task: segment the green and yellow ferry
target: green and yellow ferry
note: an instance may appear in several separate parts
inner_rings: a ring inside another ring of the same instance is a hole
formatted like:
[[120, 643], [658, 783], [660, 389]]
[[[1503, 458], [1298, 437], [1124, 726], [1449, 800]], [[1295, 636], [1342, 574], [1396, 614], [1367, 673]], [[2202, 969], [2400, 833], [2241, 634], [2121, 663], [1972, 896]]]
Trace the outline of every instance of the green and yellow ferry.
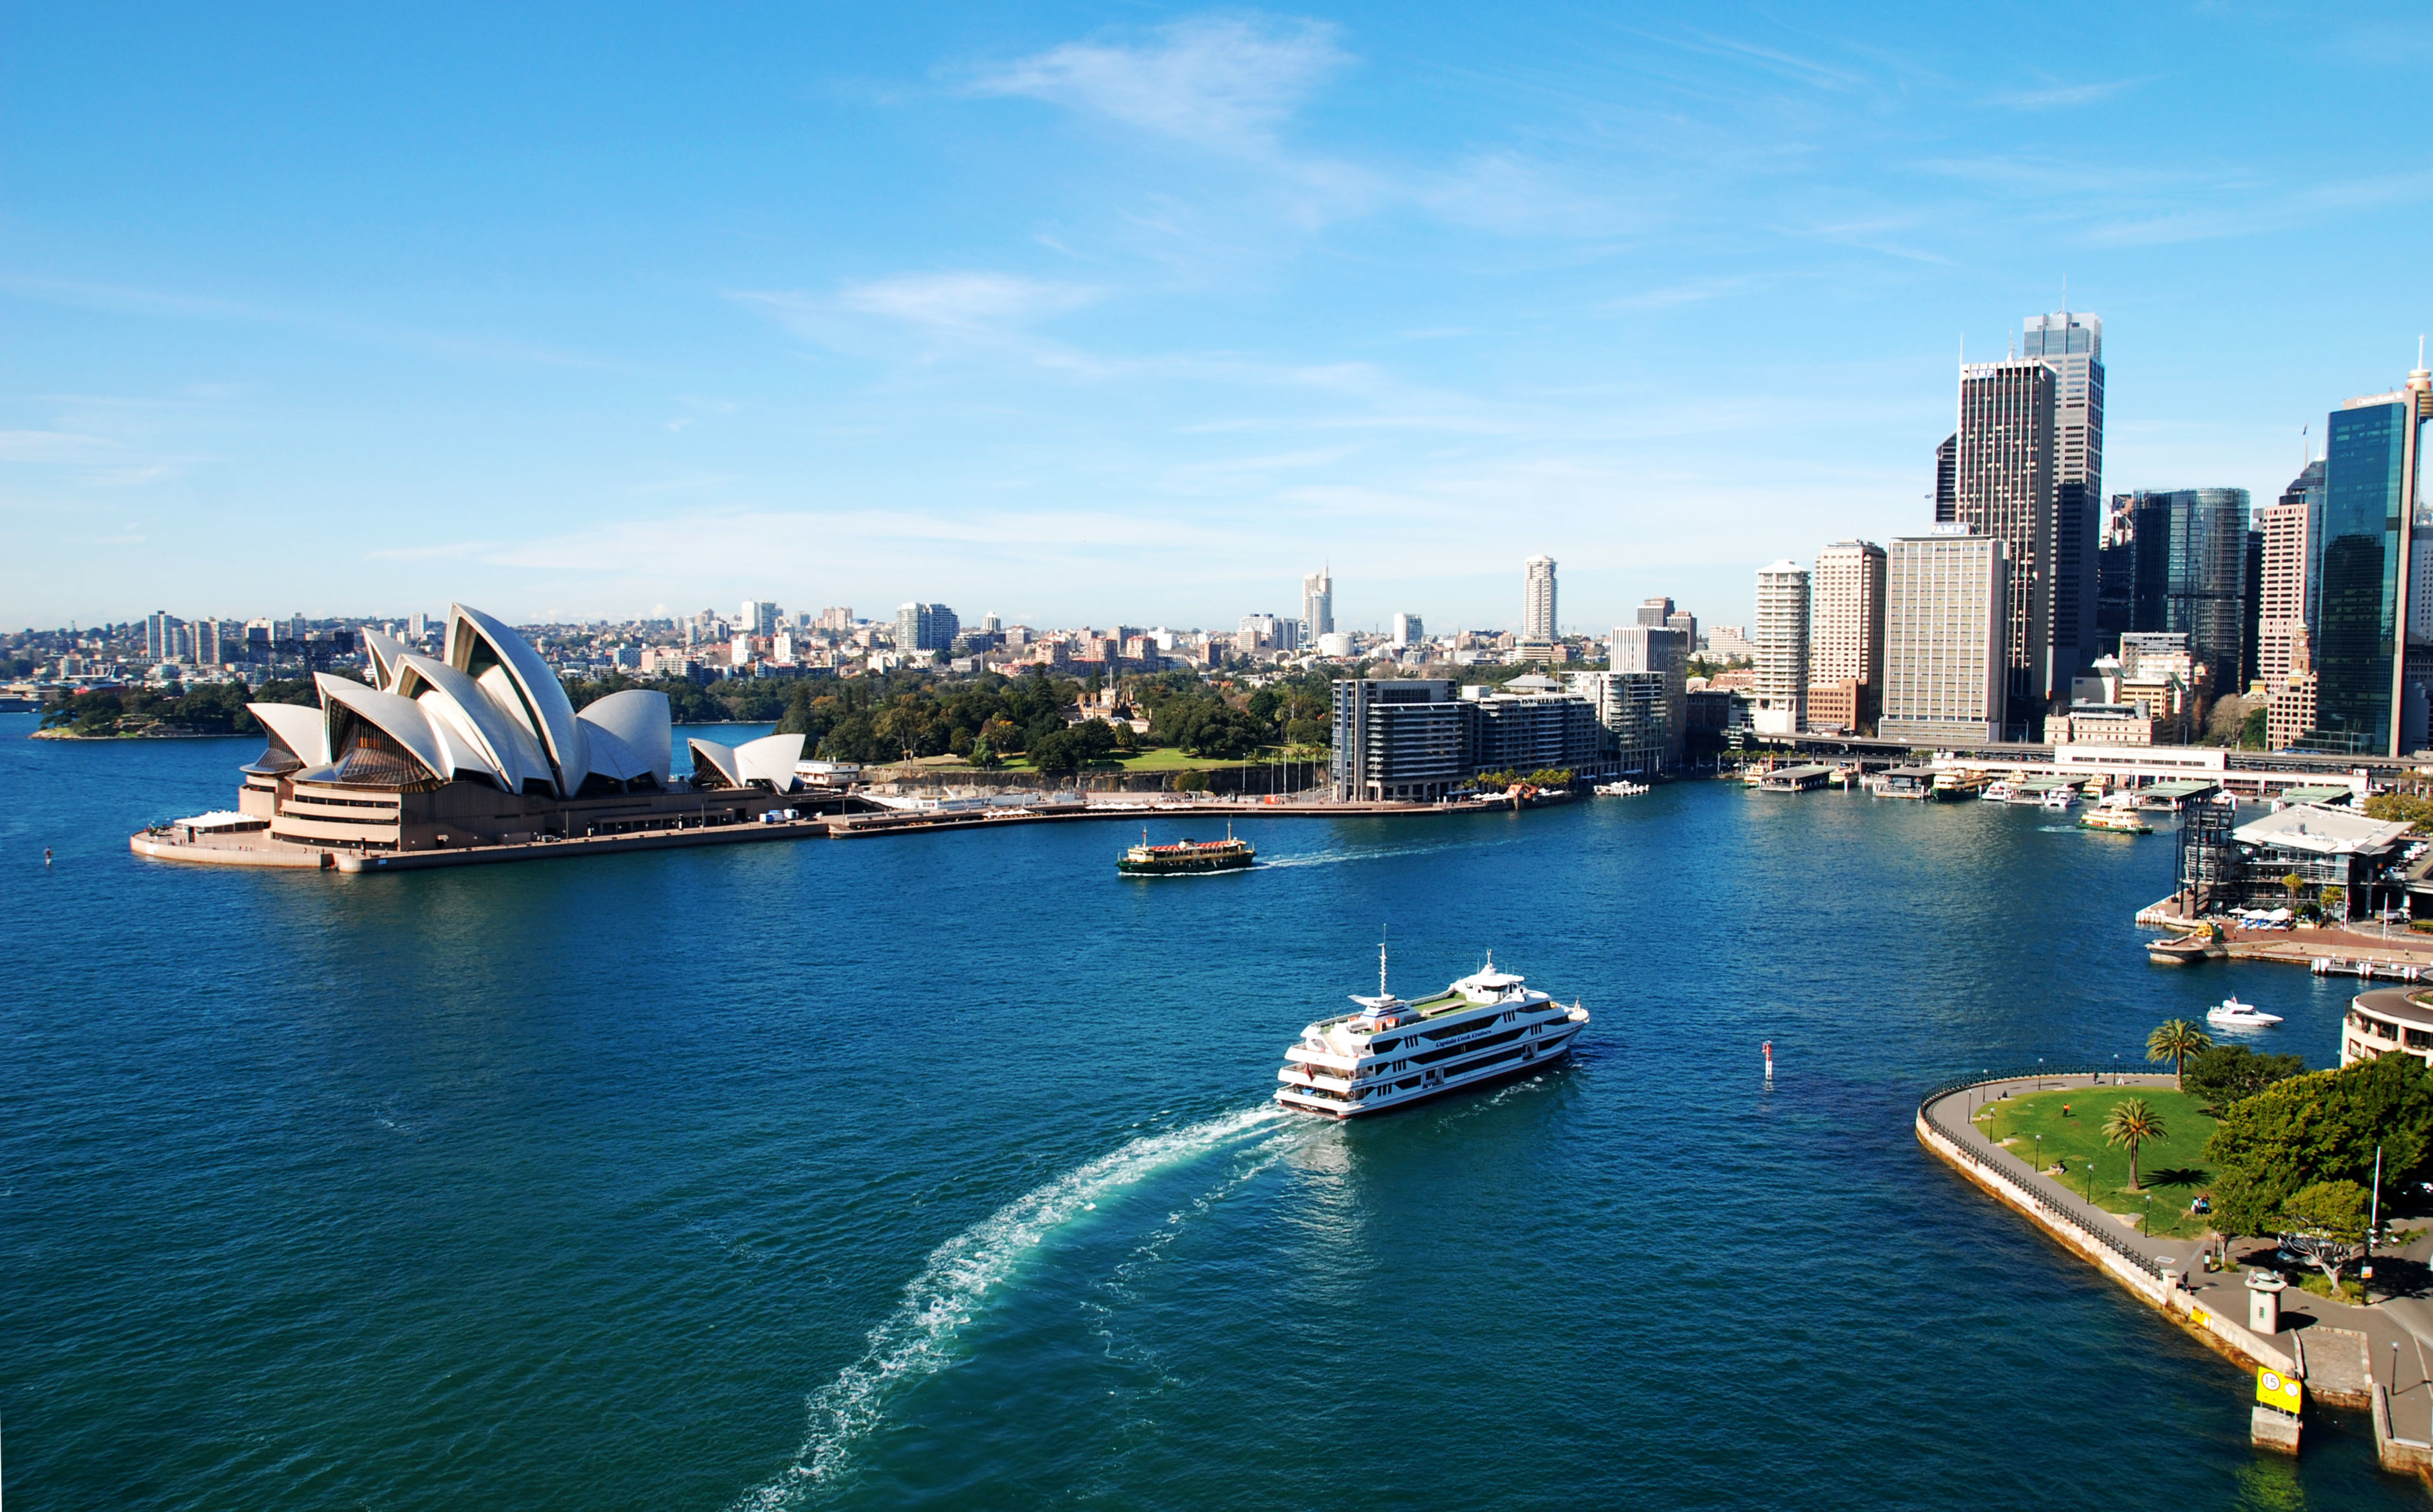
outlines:
[[1193, 875], [1244, 869], [1252, 866], [1257, 853], [1250, 842], [1233, 838], [1230, 824], [1225, 841], [1199, 842], [1187, 838], [1175, 844], [1150, 845], [1144, 828], [1142, 843], [1129, 848], [1117, 861], [1118, 872], [1130, 875]]

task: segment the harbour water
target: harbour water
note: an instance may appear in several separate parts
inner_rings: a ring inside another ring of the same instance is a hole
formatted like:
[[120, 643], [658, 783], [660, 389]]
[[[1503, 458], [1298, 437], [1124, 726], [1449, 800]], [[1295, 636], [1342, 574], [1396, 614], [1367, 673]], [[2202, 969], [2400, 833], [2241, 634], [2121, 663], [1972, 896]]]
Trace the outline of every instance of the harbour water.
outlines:
[[[1116, 876], [1120, 824], [682, 851], [367, 878], [176, 868], [125, 851], [140, 824], [227, 804], [252, 741], [36, 743], [0, 715], [0, 906], [10, 924], [0, 1008], [0, 1393], [9, 1490], [26, 1506], [1001, 1507], [2026, 1505], [2418, 1508], [2422, 1491], [2374, 1471], [2365, 1431], [2319, 1415], [2297, 1462], [2248, 1449], [2247, 1379], [1964, 1185], [1914, 1143], [1910, 1117], [1925, 1085], [1974, 1067], [2135, 1056], [2153, 1023], [2237, 993], [2287, 1017], [2272, 1044], [2327, 1064], [2350, 984], [2266, 965], [2150, 968], [2130, 916], [2169, 889], [2169, 840], [2092, 836], [2034, 808], [1755, 794], [1710, 782], [1557, 809], [1434, 821], [1244, 821], [1258, 869], [1147, 885]], [[1373, 988], [1375, 943], [1389, 925], [1397, 989], [1432, 989], [1494, 957], [1596, 1016], [1574, 1064], [1504, 1089], [1342, 1127], [1269, 1112], [1280, 1052], [1302, 1024]]]

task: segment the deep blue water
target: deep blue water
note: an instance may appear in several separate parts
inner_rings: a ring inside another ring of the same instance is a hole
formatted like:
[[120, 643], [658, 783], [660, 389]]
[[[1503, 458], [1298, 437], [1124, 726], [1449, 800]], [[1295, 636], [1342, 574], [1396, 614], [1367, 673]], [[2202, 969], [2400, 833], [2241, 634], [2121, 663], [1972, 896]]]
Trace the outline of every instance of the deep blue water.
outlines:
[[[131, 858], [123, 837], [145, 821], [227, 805], [254, 742], [31, 743], [31, 716], [0, 716], [0, 1412], [16, 1504], [48, 1506], [988, 1507], [2422, 1506], [2422, 1492], [2375, 1471], [2365, 1434], [2317, 1426], [2294, 1465], [2247, 1449], [2248, 1380], [1943, 1170], [1910, 1132], [1916, 1092], [1967, 1066], [2135, 1054], [2152, 1024], [2237, 992], [2289, 1017], [2278, 1039], [2327, 1064], [2347, 988], [2282, 967], [2149, 968], [2130, 916], [2169, 888], [2169, 841], [2084, 835], [2033, 809], [1748, 794], [1713, 783], [1517, 816], [1398, 822], [1247, 821], [1268, 864], [1250, 874], [1142, 883], [1114, 875], [1117, 824], [748, 846], [366, 878], [182, 868]], [[1494, 956], [1596, 1015], [1576, 1062], [1533, 1080], [1345, 1128], [1267, 1112], [1276, 1064], [1300, 1026], [1373, 986], [1375, 941], [1390, 926], [1396, 988], [1428, 990]]]

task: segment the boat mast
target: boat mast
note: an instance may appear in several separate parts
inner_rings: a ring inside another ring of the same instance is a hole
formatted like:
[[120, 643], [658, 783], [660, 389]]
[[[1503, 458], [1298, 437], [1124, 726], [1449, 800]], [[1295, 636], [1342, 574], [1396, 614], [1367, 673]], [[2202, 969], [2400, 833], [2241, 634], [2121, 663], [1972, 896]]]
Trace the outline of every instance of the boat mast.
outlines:
[[1385, 929], [1381, 928], [1379, 994], [1381, 1000], [1390, 996], [1387, 987], [1387, 948]]

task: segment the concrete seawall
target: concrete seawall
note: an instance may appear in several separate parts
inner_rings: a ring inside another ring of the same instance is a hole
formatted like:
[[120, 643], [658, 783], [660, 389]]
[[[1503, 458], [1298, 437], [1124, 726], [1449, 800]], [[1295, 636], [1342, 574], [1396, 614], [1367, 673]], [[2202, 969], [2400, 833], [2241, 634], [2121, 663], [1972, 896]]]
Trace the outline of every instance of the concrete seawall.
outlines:
[[[1931, 1103], [1921, 1105], [1914, 1126], [1920, 1143], [1968, 1181], [2033, 1220], [2042, 1232], [2146, 1303], [2166, 1314], [2217, 1351], [2243, 1365], [2304, 1377], [2302, 1354], [2255, 1334], [2238, 1322], [2199, 1303], [2192, 1294], [2096, 1238], [2096, 1232], [2055, 1209], [1999, 1164], [1965, 1147], [1937, 1125]], [[1970, 1087], [1946, 1089], [1943, 1098], [1959, 1097]], [[2006, 1077], [1976, 1086], [1999, 1086], [2018, 1081]]]

